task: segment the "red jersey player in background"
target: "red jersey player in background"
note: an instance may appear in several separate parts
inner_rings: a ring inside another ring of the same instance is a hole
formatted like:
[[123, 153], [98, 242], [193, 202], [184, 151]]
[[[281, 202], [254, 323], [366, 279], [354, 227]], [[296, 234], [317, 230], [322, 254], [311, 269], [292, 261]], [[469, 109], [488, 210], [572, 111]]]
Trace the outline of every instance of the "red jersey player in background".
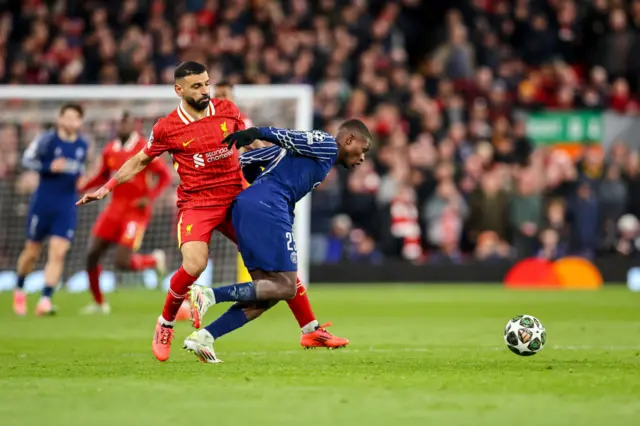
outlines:
[[[178, 191], [178, 242], [183, 258], [182, 267], [172, 276], [162, 315], [158, 318], [152, 345], [153, 352], [158, 360], [164, 361], [169, 358], [171, 341], [173, 340], [176, 315], [190, 288], [207, 266], [209, 245], [213, 231], [217, 230], [235, 242], [235, 233], [231, 224], [230, 209], [233, 200], [244, 189], [236, 148], [229, 149], [221, 142], [229, 134], [245, 128], [237, 106], [228, 100], [210, 99], [210, 81], [205, 66], [196, 62], [189, 61], [177, 66], [175, 73], [175, 90], [182, 101], [176, 110], [157, 122], [145, 148], [125, 163], [111, 180], [96, 192], [84, 196], [77, 204], [83, 204], [103, 198], [118, 185], [129, 181], [155, 158], [165, 152], [170, 152], [181, 181]], [[301, 284], [295, 297], [290, 301], [289, 305], [300, 324], [306, 324], [308, 335], [314, 336], [313, 346], [345, 346], [349, 341], [335, 337], [319, 326], [312, 313], [304, 288]], [[255, 312], [245, 309], [247, 317], [253, 318]], [[194, 321], [194, 327], [199, 328], [200, 324]]]
[[[214, 89], [214, 98], [219, 99], [228, 100], [234, 102], [233, 86], [230, 82], [226, 81], [220, 81], [215, 84]], [[240, 111], [240, 117], [244, 124], [245, 128], [253, 127], [253, 123], [251, 119]]]
[[[162, 250], [155, 250], [150, 254], [137, 254], [152, 213], [151, 207], [154, 200], [171, 183], [171, 175], [168, 167], [162, 160], [151, 162], [148, 168], [128, 182], [115, 188], [110, 202], [98, 217], [92, 230], [92, 241], [87, 254], [86, 266], [94, 302], [85, 307], [82, 312], [86, 314], [101, 313], [106, 314], [110, 313], [110, 306], [104, 299], [99, 283], [101, 268], [99, 263], [101, 258], [112, 245], [117, 245], [115, 256], [115, 265], [119, 270], [134, 271], [155, 268], [161, 276], [166, 273], [165, 254]], [[103, 185], [130, 158], [144, 148], [146, 142], [141, 135], [133, 130], [133, 121], [126, 112], [119, 123], [118, 138], [108, 143], [103, 150], [101, 167], [97, 174], [82, 186], [82, 191]], [[155, 176], [156, 181], [154, 185], [150, 185]]]

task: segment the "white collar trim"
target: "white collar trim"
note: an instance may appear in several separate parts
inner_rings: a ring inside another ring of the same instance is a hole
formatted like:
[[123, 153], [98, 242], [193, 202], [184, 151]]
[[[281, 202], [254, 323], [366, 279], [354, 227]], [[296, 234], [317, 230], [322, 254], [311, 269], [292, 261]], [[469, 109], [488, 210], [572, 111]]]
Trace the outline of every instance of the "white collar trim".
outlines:
[[[187, 125], [196, 121], [194, 118], [189, 115], [182, 102], [181, 102], [177, 109], [177, 113], [182, 122]], [[215, 109], [213, 104], [210, 100], [208, 107], [205, 112], [205, 116], [211, 116], [215, 115]]]

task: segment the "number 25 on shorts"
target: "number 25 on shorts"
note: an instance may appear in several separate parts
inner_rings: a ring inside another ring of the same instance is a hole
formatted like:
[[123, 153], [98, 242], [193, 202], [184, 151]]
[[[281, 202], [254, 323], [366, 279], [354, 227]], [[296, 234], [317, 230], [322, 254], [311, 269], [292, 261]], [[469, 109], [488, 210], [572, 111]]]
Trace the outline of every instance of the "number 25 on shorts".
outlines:
[[292, 233], [290, 232], [286, 232], [285, 235], [287, 242], [287, 250], [290, 251], [297, 251], [294, 238]]

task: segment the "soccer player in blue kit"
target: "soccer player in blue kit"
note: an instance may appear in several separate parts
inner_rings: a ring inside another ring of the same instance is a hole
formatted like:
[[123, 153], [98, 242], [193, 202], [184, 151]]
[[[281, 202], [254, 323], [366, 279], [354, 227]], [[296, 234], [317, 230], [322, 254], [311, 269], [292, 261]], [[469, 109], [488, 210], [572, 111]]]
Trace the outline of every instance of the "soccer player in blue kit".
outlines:
[[32, 272], [39, 257], [45, 238], [49, 237], [48, 255], [44, 271], [45, 279], [45, 286], [35, 312], [39, 316], [54, 313], [54, 308], [51, 301], [55, 287], [59, 282], [62, 275], [66, 253], [69, 249], [75, 232], [77, 211], [75, 204], [77, 197], [76, 185], [80, 176], [84, 173], [88, 147], [87, 141], [78, 133], [82, 125], [84, 112], [79, 104], [66, 103], [60, 109], [56, 128], [43, 133], [33, 141], [24, 153], [23, 164], [26, 168], [39, 172], [40, 178], [39, 185], [31, 199], [27, 220], [27, 240], [17, 262], [17, 284], [14, 293], [13, 309], [16, 314], [22, 316], [27, 312], [26, 294], [23, 290], [26, 276]]
[[352, 168], [361, 164], [370, 146], [372, 138], [368, 129], [360, 120], [353, 119], [342, 123], [335, 138], [322, 131], [297, 131], [268, 127], [255, 127], [233, 133], [224, 140], [230, 148], [234, 145], [238, 148], [250, 146], [256, 140], [266, 141], [275, 144], [269, 147], [252, 150], [241, 154], [240, 161], [244, 175], [253, 184], [239, 194], [232, 207], [232, 221], [241, 255], [253, 281], [215, 288], [193, 285], [189, 296], [193, 311], [202, 318], [211, 305], [223, 302], [236, 302], [233, 306], [207, 327], [194, 332], [185, 339], [184, 347], [195, 354], [204, 363], [219, 363], [212, 346], [215, 340], [256, 318], [279, 301], [293, 298], [296, 293], [297, 255], [293, 232], [294, 210], [296, 203], [323, 181], [334, 164]]

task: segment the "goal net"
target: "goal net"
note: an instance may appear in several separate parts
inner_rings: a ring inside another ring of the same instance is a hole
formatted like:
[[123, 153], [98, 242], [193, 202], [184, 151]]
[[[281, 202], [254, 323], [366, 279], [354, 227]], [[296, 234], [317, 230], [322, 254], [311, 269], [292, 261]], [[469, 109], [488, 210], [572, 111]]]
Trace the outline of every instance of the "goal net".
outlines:
[[[30, 196], [37, 186], [38, 174], [24, 170], [20, 164], [22, 154], [30, 142], [41, 132], [55, 123], [60, 105], [66, 101], [80, 102], [85, 109], [85, 122], [83, 133], [91, 143], [87, 172], [89, 176], [95, 172], [100, 152], [107, 142], [115, 137], [118, 122], [123, 112], [128, 111], [136, 120], [137, 130], [147, 137], [156, 121], [177, 107], [179, 100], [170, 86], [0, 86], [0, 115], [1, 119], [0, 152], [0, 291], [13, 288], [17, 258], [24, 244], [26, 219]], [[252, 120], [255, 125], [307, 129], [312, 128], [312, 90], [308, 85], [274, 85], [270, 86], [235, 86], [235, 101], [241, 111]], [[172, 187], [166, 189], [154, 204], [152, 220], [146, 232], [140, 252], [148, 252], [157, 248], [166, 250], [169, 271], [175, 271], [181, 263], [176, 236], [176, 188], [180, 180], [175, 173]], [[98, 214], [104, 207], [106, 201], [81, 207], [78, 212], [78, 225], [73, 245], [68, 257], [63, 281], [72, 292], [87, 289], [86, 276], [83, 272], [91, 228]], [[210, 247], [210, 263], [199, 283], [207, 285], [217, 285], [235, 282], [242, 271], [236, 246], [215, 232]], [[306, 282], [308, 277], [310, 201], [308, 196], [296, 205], [295, 233], [300, 277]], [[150, 288], [168, 286], [168, 278], [162, 283], [157, 283], [154, 272], [136, 273], [113, 272], [113, 252], [102, 261], [105, 274], [102, 281], [107, 291], [114, 285], [135, 285], [143, 283]], [[35, 271], [27, 280], [27, 291], [35, 291], [43, 285], [43, 269], [46, 253], [45, 249]], [[171, 163], [167, 155], [164, 160]]]

